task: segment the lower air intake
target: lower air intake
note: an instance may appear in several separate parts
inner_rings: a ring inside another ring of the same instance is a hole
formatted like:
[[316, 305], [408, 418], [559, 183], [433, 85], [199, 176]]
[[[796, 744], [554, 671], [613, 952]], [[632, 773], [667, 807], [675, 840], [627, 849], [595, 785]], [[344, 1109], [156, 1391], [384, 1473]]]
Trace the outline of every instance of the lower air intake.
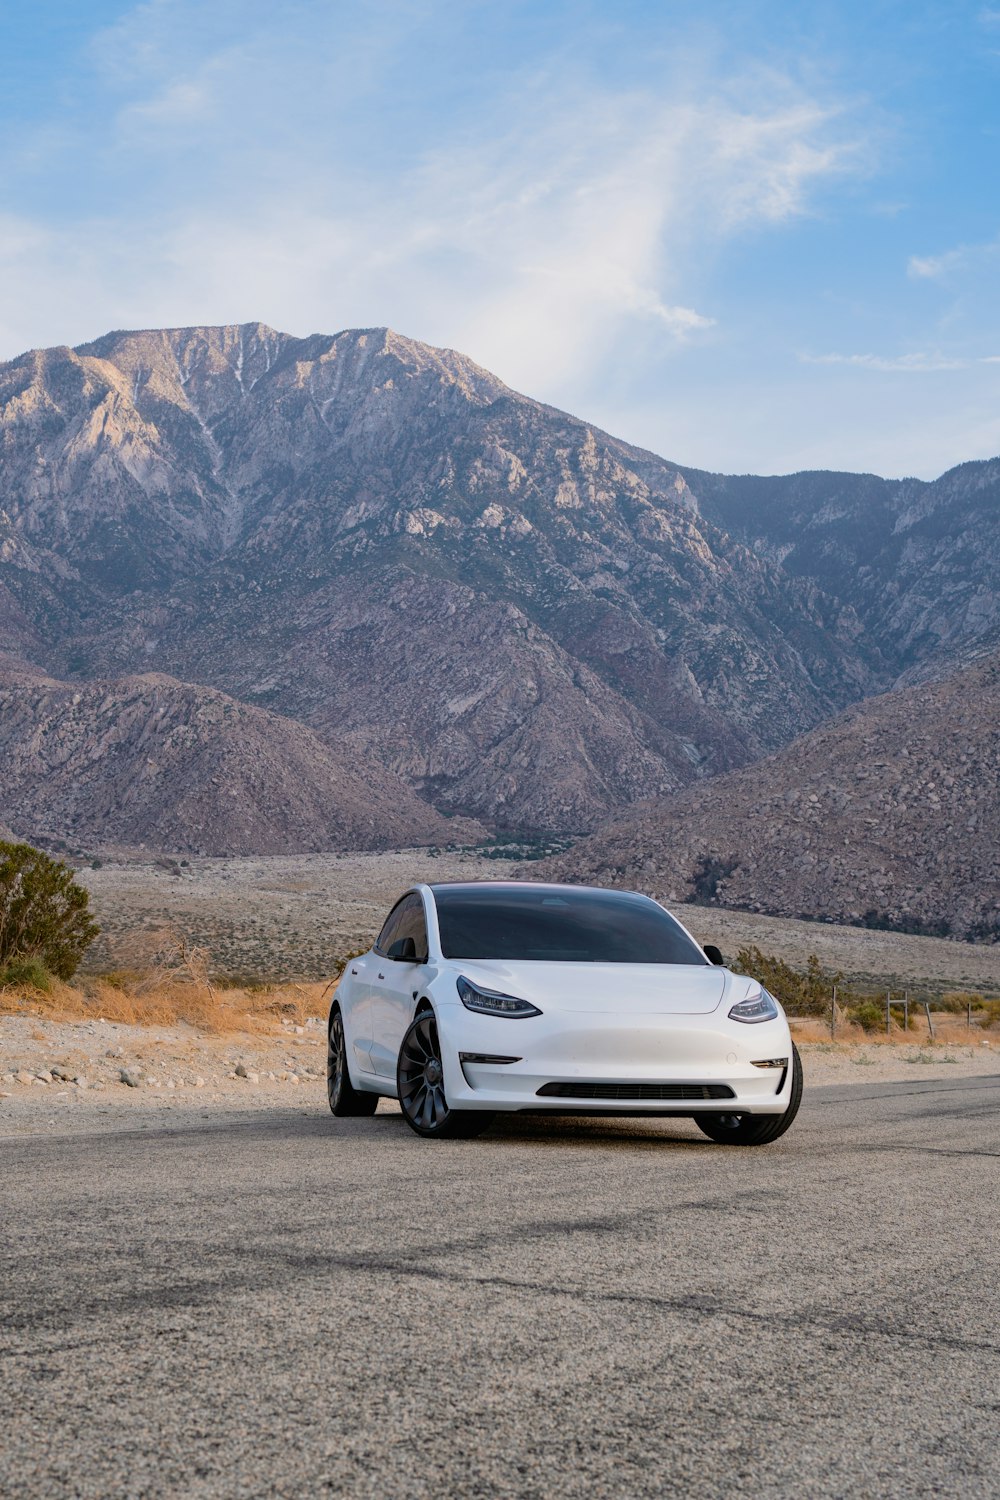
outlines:
[[699, 1101], [734, 1098], [733, 1088], [723, 1084], [644, 1083], [622, 1082], [578, 1082], [552, 1082], [542, 1085], [537, 1091], [537, 1096], [567, 1098], [587, 1100], [671, 1102], [676, 1101]]

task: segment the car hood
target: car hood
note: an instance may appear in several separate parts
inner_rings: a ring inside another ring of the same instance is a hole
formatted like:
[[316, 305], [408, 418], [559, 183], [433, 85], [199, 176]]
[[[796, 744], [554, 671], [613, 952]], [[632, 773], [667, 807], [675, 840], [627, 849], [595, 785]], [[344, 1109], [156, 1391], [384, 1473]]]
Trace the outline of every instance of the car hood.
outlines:
[[728, 972], [716, 966], [605, 964], [561, 962], [515, 962], [492, 960], [448, 960], [448, 966], [474, 983], [527, 1000], [544, 1012], [613, 1012], [636, 1015], [651, 1014], [701, 1014], [713, 1012], [722, 1000]]

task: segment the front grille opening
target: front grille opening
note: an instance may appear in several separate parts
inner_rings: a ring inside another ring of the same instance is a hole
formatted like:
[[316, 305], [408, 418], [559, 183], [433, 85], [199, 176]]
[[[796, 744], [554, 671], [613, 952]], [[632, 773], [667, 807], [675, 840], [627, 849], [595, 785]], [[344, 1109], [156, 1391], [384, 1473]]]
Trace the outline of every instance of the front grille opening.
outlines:
[[651, 1083], [602, 1081], [598, 1082], [549, 1082], [537, 1089], [537, 1096], [593, 1100], [626, 1101], [697, 1101], [735, 1098], [734, 1090], [726, 1084]]

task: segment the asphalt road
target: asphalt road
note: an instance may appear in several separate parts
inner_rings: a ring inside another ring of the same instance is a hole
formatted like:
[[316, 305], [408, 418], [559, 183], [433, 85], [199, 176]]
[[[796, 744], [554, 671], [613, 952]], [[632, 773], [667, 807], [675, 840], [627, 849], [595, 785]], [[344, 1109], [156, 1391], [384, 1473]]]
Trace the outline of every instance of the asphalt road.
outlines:
[[1, 1139], [3, 1260], [0, 1383], [0, 1492], [5, 1496], [695, 1496], [997, 1496], [1000, 1492], [1000, 1302], [997, 1218], [1000, 1153], [1000, 1078], [814, 1089], [792, 1131], [772, 1148], [713, 1147], [685, 1121], [515, 1120], [475, 1143], [423, 1143], [392, 1113], [341, 1123], [316, 1110], [212, 1115], [189, 1123]]

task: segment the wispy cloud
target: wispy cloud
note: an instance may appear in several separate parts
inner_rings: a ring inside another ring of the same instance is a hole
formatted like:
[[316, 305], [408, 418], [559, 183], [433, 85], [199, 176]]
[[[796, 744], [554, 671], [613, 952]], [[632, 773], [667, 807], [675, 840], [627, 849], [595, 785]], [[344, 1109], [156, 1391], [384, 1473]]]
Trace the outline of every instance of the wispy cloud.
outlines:
[[[46, 246], [0, 256], [19, 295], [0, 334], [10, 348], [38, 340], [38, 321], [62, 338], [92, 336], [107, 326], [261, 318], [294, 331], [387, 321], [418, 336], [464, 348], [510, 381], [553, 399], [635, 337], [674, 348], [716, 336], [720, 315], [706, 288], [704, 266], [732, 238], [810, 213], [818, 189], [866, 168], [863, 130], [836, 101], [811, 97], [788, 76], [677, 66], [652, 85], [609, 83], [578, 57], [553, 55], [494, 77], [481, 95], [448, 97], [433, 119], [424, 115], [427, 92], [456, 88], [443, 74], [414, 82], [433, 51], [427, 7], [382, 0], [297, 29], [297, 8], [280, 26], [269, 8], [249, 0], [238, 33], [217, 26], [219, 11], [182, 0], [149, 0], [103, 36], [95, 52], [110, 102], [108, 130], [93, 141], [92, 160], [106, 182], [116, 177], [128, 201], [113, 212], [75, 216], [46, 233]], [[461, 8], [445, 3], [442, 21], [454, 24]]]
[[984, 264], [1000, 256], [1000, 237], [994, 240], [978, 244], [960, 245], [936, 255], [922, 256], [911, 256], [907, 264], [907, 274], [916, 279], [946, 279], [954, 273], [981, 269]]
[[816, 365], [842, 365], [883, 372], [920, 373], [932, 373], [970, 369], [977, 364], [987, 364], [1000, 363], [1000, 356], [990, 356], [971, 358], [950, 356], [937, 353], [913, 352], [894, 356], [885, 356], [868, 353], [854, 354], [832, 353], [816, 355], [803, 354], [799, 356], [801, 362]]

